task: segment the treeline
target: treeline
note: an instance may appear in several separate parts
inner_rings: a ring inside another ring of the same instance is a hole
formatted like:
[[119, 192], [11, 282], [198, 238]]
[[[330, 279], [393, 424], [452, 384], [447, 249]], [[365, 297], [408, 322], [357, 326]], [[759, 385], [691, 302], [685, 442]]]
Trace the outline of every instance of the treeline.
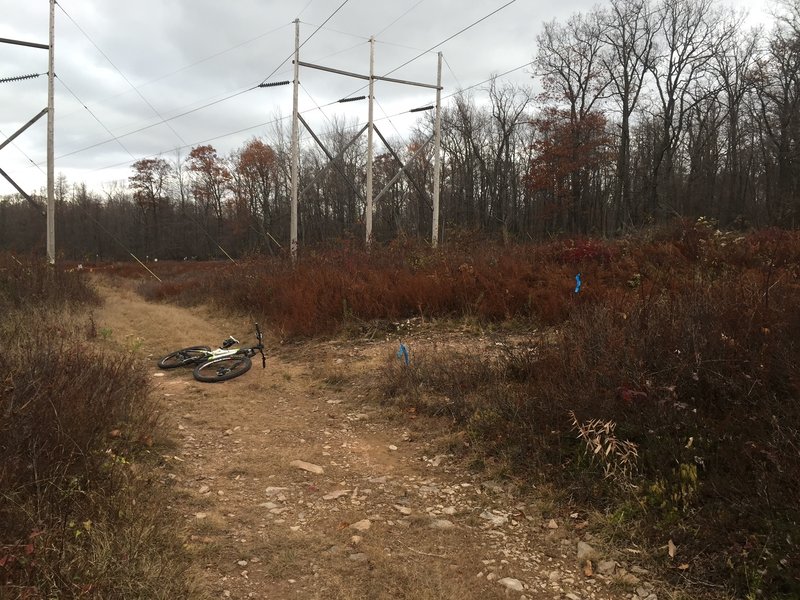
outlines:
[[[800, 213], [800, 0], [783, 0], [769, 28], [747, 29], [743, 16], [715, 0], [611, 0], [606, 5], [546, 24], [536, 39], [536, 54], [531, 65], [536, 90], [492, 81], [481, 93], [461, 92], [443, 110], [441, 206], [441, 234], [445, 240], [456, 230], [476, 230], [505, 239], [537, 239], [558, 233], [607, 235], [680, 216], [712, 218], [725, 227], [797, 226]], [[290, 138], [286, 120], [267, 136], [252, 139], [226, 157], [210, 146], [197, 146], [186, 156], [149, 158], [134, 162], [129, 180], [98, 193], [58, 178], [57, 245], [68, 258], [118, 258], [130, 251], [143, 256], [171, 258], [237, 255], [251, 251], [275, 253], [287, 247], [290, 209]], [[299, 235], [301, 247], [343, 237], [364, 238], [366, 140], [360, 125], [335, 120], [320, 136], [333, 162], [310, 139], [301, 152]], [[427, 113], [405, 140], [389, 139], [393, 152], [377, 140], [374, 170], [375, 214], [373, 232], [378, 242], [400, 236], [429, 238], [432, 218], [432, 113]], [[44, 246], [44, 221], [35, 208], [17, 197], [0, 199], [0, 245], [17, 251]], [[400, 159], [407, 175], [394, 179]]]

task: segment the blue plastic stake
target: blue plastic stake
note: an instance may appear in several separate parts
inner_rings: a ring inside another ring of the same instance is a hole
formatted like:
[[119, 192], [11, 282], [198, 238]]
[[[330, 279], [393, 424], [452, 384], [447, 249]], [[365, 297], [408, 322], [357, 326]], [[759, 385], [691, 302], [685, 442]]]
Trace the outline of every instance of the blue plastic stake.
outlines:
[[581, 273], [578, 273], [575, 278], [576, 282], [576, 286], [574, 291], [576, 294], [580, 292], [581, 286], [582, 286]]
[[403, 358], [407, 367], [410, 363], [409, 352], [405, 344], [401, 343], [396, 355], [399, 358]]

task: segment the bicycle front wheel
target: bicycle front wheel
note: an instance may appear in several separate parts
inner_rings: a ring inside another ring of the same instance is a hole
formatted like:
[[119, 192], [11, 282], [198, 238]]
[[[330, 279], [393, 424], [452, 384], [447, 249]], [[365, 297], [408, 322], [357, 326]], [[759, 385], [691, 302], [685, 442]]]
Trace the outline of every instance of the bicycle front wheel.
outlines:
[[211, 349], [207, 346], [193, 346], [176, 351], [167, 355], [159, 360], [158, 366], [163, 369], [169, 369], [181, 366], [194, 364], [203, 360], [207, 357]]
[[241, 355], [230, 356], [209, 361], [201, 364], [196, 367], [193, 372], [194, 378], [201, 382], [220, 382], [232, 379], [248, 371], [252, 365], [251, 358]]

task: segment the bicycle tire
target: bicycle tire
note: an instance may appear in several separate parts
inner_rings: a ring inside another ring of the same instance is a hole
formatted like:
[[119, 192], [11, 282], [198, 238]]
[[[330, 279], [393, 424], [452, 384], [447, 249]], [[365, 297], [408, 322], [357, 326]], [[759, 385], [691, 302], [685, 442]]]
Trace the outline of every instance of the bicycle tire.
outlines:
[[159, 360], [158, 365], [160, 369], [170, 369], [182, 366], [194, 364], [205, 358], [210, 350], [209, 346], [193, 346], [170, 353]]
[[244, 355], [239, 354], [230, 357], [226, 357], [212, 360], [200, 364], [193, 370], [193, 376], [197, 381], [211, 383], [226, 381], [239, 376], [248, 371], [252, 367], [252, 362], [250, 358]]

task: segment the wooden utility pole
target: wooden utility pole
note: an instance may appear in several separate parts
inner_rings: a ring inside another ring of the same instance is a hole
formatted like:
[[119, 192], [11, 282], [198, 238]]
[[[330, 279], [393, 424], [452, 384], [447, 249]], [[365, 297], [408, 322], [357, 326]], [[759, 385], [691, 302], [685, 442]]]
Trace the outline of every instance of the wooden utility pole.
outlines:
[[47, 252], [48, 261], [51, 265], [55, 265], [55, 219], [54, 170], [54, 75], [55, 8], [55, 0], [50, 0], [49, 27], [48, 88], [47, 137]]
[[295, 19], [295, 47], [293, 93], [293, 108], [291, 154], [291, 206], [290, 229], [290, 250], [292, 259], [296, 261], [298, 246], [298, 201], [299, 179], [299, 125], [298, 121], [299, 89], [299, 74], [300, 20]]
[[439, 234], [440, 192], [440, 182], [441, 160], [440, 152], [441, 140], [441, 93], [442, 63], [443, 56], [441, 52], [438, 53], [437, 78], [436, 97], [434, 135], [434, 162], [433, 185], [433, 199], [432, 232], [431, 245], [435, 248], [438, 243]]
[[374, 57], [375, 39], [371, 36], [369, 41], [370, 45], [369, 91], [368, 94], [368, 118], [367, 141], [366, 204], [365, 225], [366, 223], [366, 246], [370, 247], [372, 240], [373, 210], [373, 146], [374, 124]]

